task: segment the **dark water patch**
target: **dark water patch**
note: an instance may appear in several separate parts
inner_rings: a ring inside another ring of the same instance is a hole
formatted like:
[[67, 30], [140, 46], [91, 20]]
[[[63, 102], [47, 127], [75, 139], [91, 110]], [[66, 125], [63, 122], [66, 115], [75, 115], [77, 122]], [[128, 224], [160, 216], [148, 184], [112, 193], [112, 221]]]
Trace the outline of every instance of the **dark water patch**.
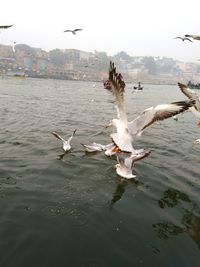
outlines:
[[10, 176], [6, 177], [0, 177], [0, 185], [4, 184], [9, 185], [15, 185], [17, 182], [18, 181], [14, 178]]
[[[113, 103], [113, 97], [98, 82], [93, 89], [93, 83], [64, 81], [25, 79], [21, 80], [0, 80], [0, 106], [3, 110], [2, 115], [0, 178], [0, 265], [7, 266], [125, 266], [199, 266], [200, 257], [199, 226], [200, 189], [199, 180], [199, 147], [192, 142], [199, 137], [199, 132], [195, 125], [195, 120], [190, 113], [178, 117], [178, 122], [171, 119], [150, 126], [134, 143], [135, 148], [148, 148], [152, 151], [149, 157], [135, 164], [133, 173], [137, 175], [137, 180], [129, 181], [120, 178], [115, 170], [116, 159], [107, 157], [103, 153], [88, 154], [84, 152], [80, 143], [88, 144], [93, 141], [105, 144], [109, 143], [113, 129], [104, 129], [104, 125], [116, 116], [116, 110]], [[176, 87], [147, 85], [145, 91], [131, 94], [131, 84], [125, 95], [129, 120], [136, 118], [144, 109], [157, 104], [178, 101], [185, 98]], [[57, 131], [67, 139], [75, 128], [77, 132], [72, 141], [72, 152], [64, 155], [59, 141], [52, 136], [51, 131]]]

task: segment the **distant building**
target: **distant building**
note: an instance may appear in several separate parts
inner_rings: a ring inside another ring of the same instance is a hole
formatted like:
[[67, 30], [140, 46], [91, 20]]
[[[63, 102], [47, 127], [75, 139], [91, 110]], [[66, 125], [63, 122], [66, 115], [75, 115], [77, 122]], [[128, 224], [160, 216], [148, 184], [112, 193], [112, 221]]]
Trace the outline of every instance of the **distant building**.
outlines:
[[14, 58], [14, 52], [12, 46], [4, 45], [0, 45], [0, 57], [3, 58]]

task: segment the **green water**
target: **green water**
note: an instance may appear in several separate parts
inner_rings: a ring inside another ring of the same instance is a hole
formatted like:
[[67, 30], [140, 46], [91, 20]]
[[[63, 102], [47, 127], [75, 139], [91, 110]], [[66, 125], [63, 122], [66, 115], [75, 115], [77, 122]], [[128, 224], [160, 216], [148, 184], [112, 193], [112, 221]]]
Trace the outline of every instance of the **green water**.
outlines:
[[[189, 112], [180, 117], [178, 121], [171, 119], [155, 124], [147, 129], [134, 145], [135, 148], [147, 148], [151, 150], [151, 155], [136, 164], [133, 173], [137, 175], [138, 182], [124, 180], [117, 175], [113, 166], [116, 162], [115, 158], [108, 158], [103, 153], [85, 154], [80, 143], [88, 144], [93, 141], [105, 144], [110, 142], [111, 129], [106, 129], [102, 126], [117, 115], [111, 94], [103, 89], [102, 83], [94, 83], [32, 79], [0, 79], [0, 121], [1, 125], [0, 146], [0, 266], [12, 267], [47, 267], [51, 266], [88, 267], [148, 266], [157, 267], [199, 267], [200, 259], [200, 146], [192, 144], [194, 140], [200, 137], [200, 131], [196, 124], [196, 118]], [[129, 120], [133, 119], [144, 109], [155, 104], [172, 102], [185, 99], [176, 86], [161, 86], [145, 85], [142, 92], [132, 93], [131, 85], [127, 85], [125, 98]], [[70, 136], [74, 129], [78, 129], [72, 141], [72, 151], [63, 157], [60, 142], [50, 132], [56, 131], [66, 138]]]

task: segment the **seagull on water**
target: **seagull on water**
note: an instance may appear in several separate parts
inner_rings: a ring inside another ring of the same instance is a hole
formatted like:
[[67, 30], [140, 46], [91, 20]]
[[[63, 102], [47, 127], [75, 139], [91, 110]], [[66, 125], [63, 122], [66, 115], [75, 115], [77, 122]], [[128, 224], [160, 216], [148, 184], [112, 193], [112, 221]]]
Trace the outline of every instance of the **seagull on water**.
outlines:
[[184, 37], [176, 37], [173, 39], [180, 39], [184, 42], [186, 40], [191, 41], [189, 42], [194, 42], [191, 40], [185, 35]]
[[75, 29], [73, 30], [66, 30], [63, 32], [71, 32], [74, 36], [78, 30], [79, 31], [80, 31], [84, 29]]
[[117, 73], [115, 68], [114, 63], [110, 62], [109, 77], [109, 83], [110, 87], [109, 91], [113, 93], [115, 99], [116, 107], [118, 115], [118, 119], [113, 119], [109, 125], [110, 126], [116, 126], [117, 132], [110, 135], [111, 138], [115, 145], [123, 152], [128, 152], [134, 154], [138, 154], [138, 151], [134, 149], [132, 144], [134, 137], [141, 135], [145, 128], [146, 128], [152, 124], [157, 121], [163, 120], [183, 112], [187, 110], [190, 106], [191, 108], [195, 102], [195, 100], [174, 102], [169, 104], [163, 104], [148, 108], [143, 111], [137, 118], [130, 122], [128, 122], [126, 113], [125, 109], [124, 98], [124, 92], [125, 84], [122, 80], [122, 76]]
[[200, 35], [191, 35], [187, 34], [183, 37], [186, 38], [184, 37], [188, 38], [188, 37], [193, 39], [194, 40], [200, 40]]
[[61, 140], [63, 144], [62, 147], [65, 152], [69, 152], [67, 151], [71, 150], [71, 145], [70, 143], [73, 137], [76, 132], [76, 129], [75, 129], [71, 136], [67, 141], [63, 139], [60, 135], [55, 132], [52, 132], [52, 133], [57, 139]]
[[200, 139], [197, 139], [192, 143], [196, 144], [200, 144]]
[[92, 152], [103, 151], [107, 149], [108, 148], [109, 148], [113, 146], [113, 143], [107, 145], [103, 145], [99, 143], [94, 142], [90, 145], [81, 144], [84, 148], [86, 152]]
[[183, 94], [185, 94], [190, 100], [195, 101], [195, 104], [189, 109], [199, 120], [197, 124], [200, 128], [200, 98], [197, 93], [193, 90], [192, 90], [185, 85], [186, 84], [178, 83], [178, 85]]
[[111, 156], [117, 153], [118, 152], [118, 148], [116, 146], [113, 142], [106, 145], [104, 145], [97, 143], [94, 142], [90, 145], [81, 144], [84, 148], [86, 152], [92, 152], [105, 151], [105, 153], [107, 156]]
[[150, 154], [150, 152], [149, 150], [141, 149], [140, 153], [136, 154], [131, 154], [131, 156], [127, 157], [124, 158], [124, 160], [118, 156], [117, 157], [117, 162], [118, 162], [115, 166], [117, 174], [122, 177], [124, 178], [131, 179], [136, 177], [136, 175], [133, 175], [132, 170], [135, 162], [142, 159], [146, 157]]

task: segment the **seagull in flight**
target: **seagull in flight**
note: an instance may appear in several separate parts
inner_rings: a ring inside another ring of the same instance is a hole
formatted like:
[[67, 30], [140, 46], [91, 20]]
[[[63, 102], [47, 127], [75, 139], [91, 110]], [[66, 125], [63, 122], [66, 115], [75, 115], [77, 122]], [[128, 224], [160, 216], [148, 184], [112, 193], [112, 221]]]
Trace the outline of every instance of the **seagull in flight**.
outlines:
[[176, 37], [173, 39], [180, 39], [184, 42], [186, 40], [191, 41], [189, 42], [194, 42], [191, 40], [185, 35], [184, 37]]
[[62, 147], [65, 152], [69, 152], [67, 151], [71, 150], [71, 145], [70, 143], [73, 137], [76, 132], [76, 129], [75, 129], [71, 136], [67, 141], [63, 139], [60, 135], [55, 132], [52, 132], [53, 135], [58, 139], [62, 141]]
[[74, 36], [78, 30], [79, 31], [80, 31], [84, 29], [75, 29], [73, 30], [66, 30], [63, 32], [71, 32]]
[[130, 122], [128, 122], [126, 113], [125, 109], [124, 98], [124, 92], [125, 84], [122, 79], [122, 75], [117, 73], [113, 62], [110, 62], [109, 77], [110, 89], [115, 99], [115, 104], [117, 111], [118, 119], [114, 119], [110, 122], [109, 126], [115, 126], [117, 131], [117, 132], [110, 135], [111, 138], [114, 143], [122, 152], [126, 152], [134, 154], [138, 154], [138, 151], [134, 149], [132, 144], [133, 140], [136, 136], [140, 136], [144, 130], [149, 126], [153, 124], [154, 122], [163, 120], [174, 116], [187, 110], [194, 105], [195, 101], [194, 100], [174, 102], [169, 104], [162, 104], [152, 107], [145, 109], [137, 118]]
[[185, 85], [186, 84], [178, 83], [178, 85], [183, 94], [188, 97], [191, 101], [195, 101], [195, 103], [190, 109], [190, 110], [199, 120], [197, 124], [200, 128], [200, 98], [197, 93], [193, 90], [192, 90]]
[[184, 37], [188, 38], [188, 37], [193, 39], [194, 40], [200, 40], [200, 35], [191, 35], [187, 34], [183, 37], [186, 38]]
[[11, 27], [15, 24], [11, 25], [0, 25], [0, 29], [6, 29]]

